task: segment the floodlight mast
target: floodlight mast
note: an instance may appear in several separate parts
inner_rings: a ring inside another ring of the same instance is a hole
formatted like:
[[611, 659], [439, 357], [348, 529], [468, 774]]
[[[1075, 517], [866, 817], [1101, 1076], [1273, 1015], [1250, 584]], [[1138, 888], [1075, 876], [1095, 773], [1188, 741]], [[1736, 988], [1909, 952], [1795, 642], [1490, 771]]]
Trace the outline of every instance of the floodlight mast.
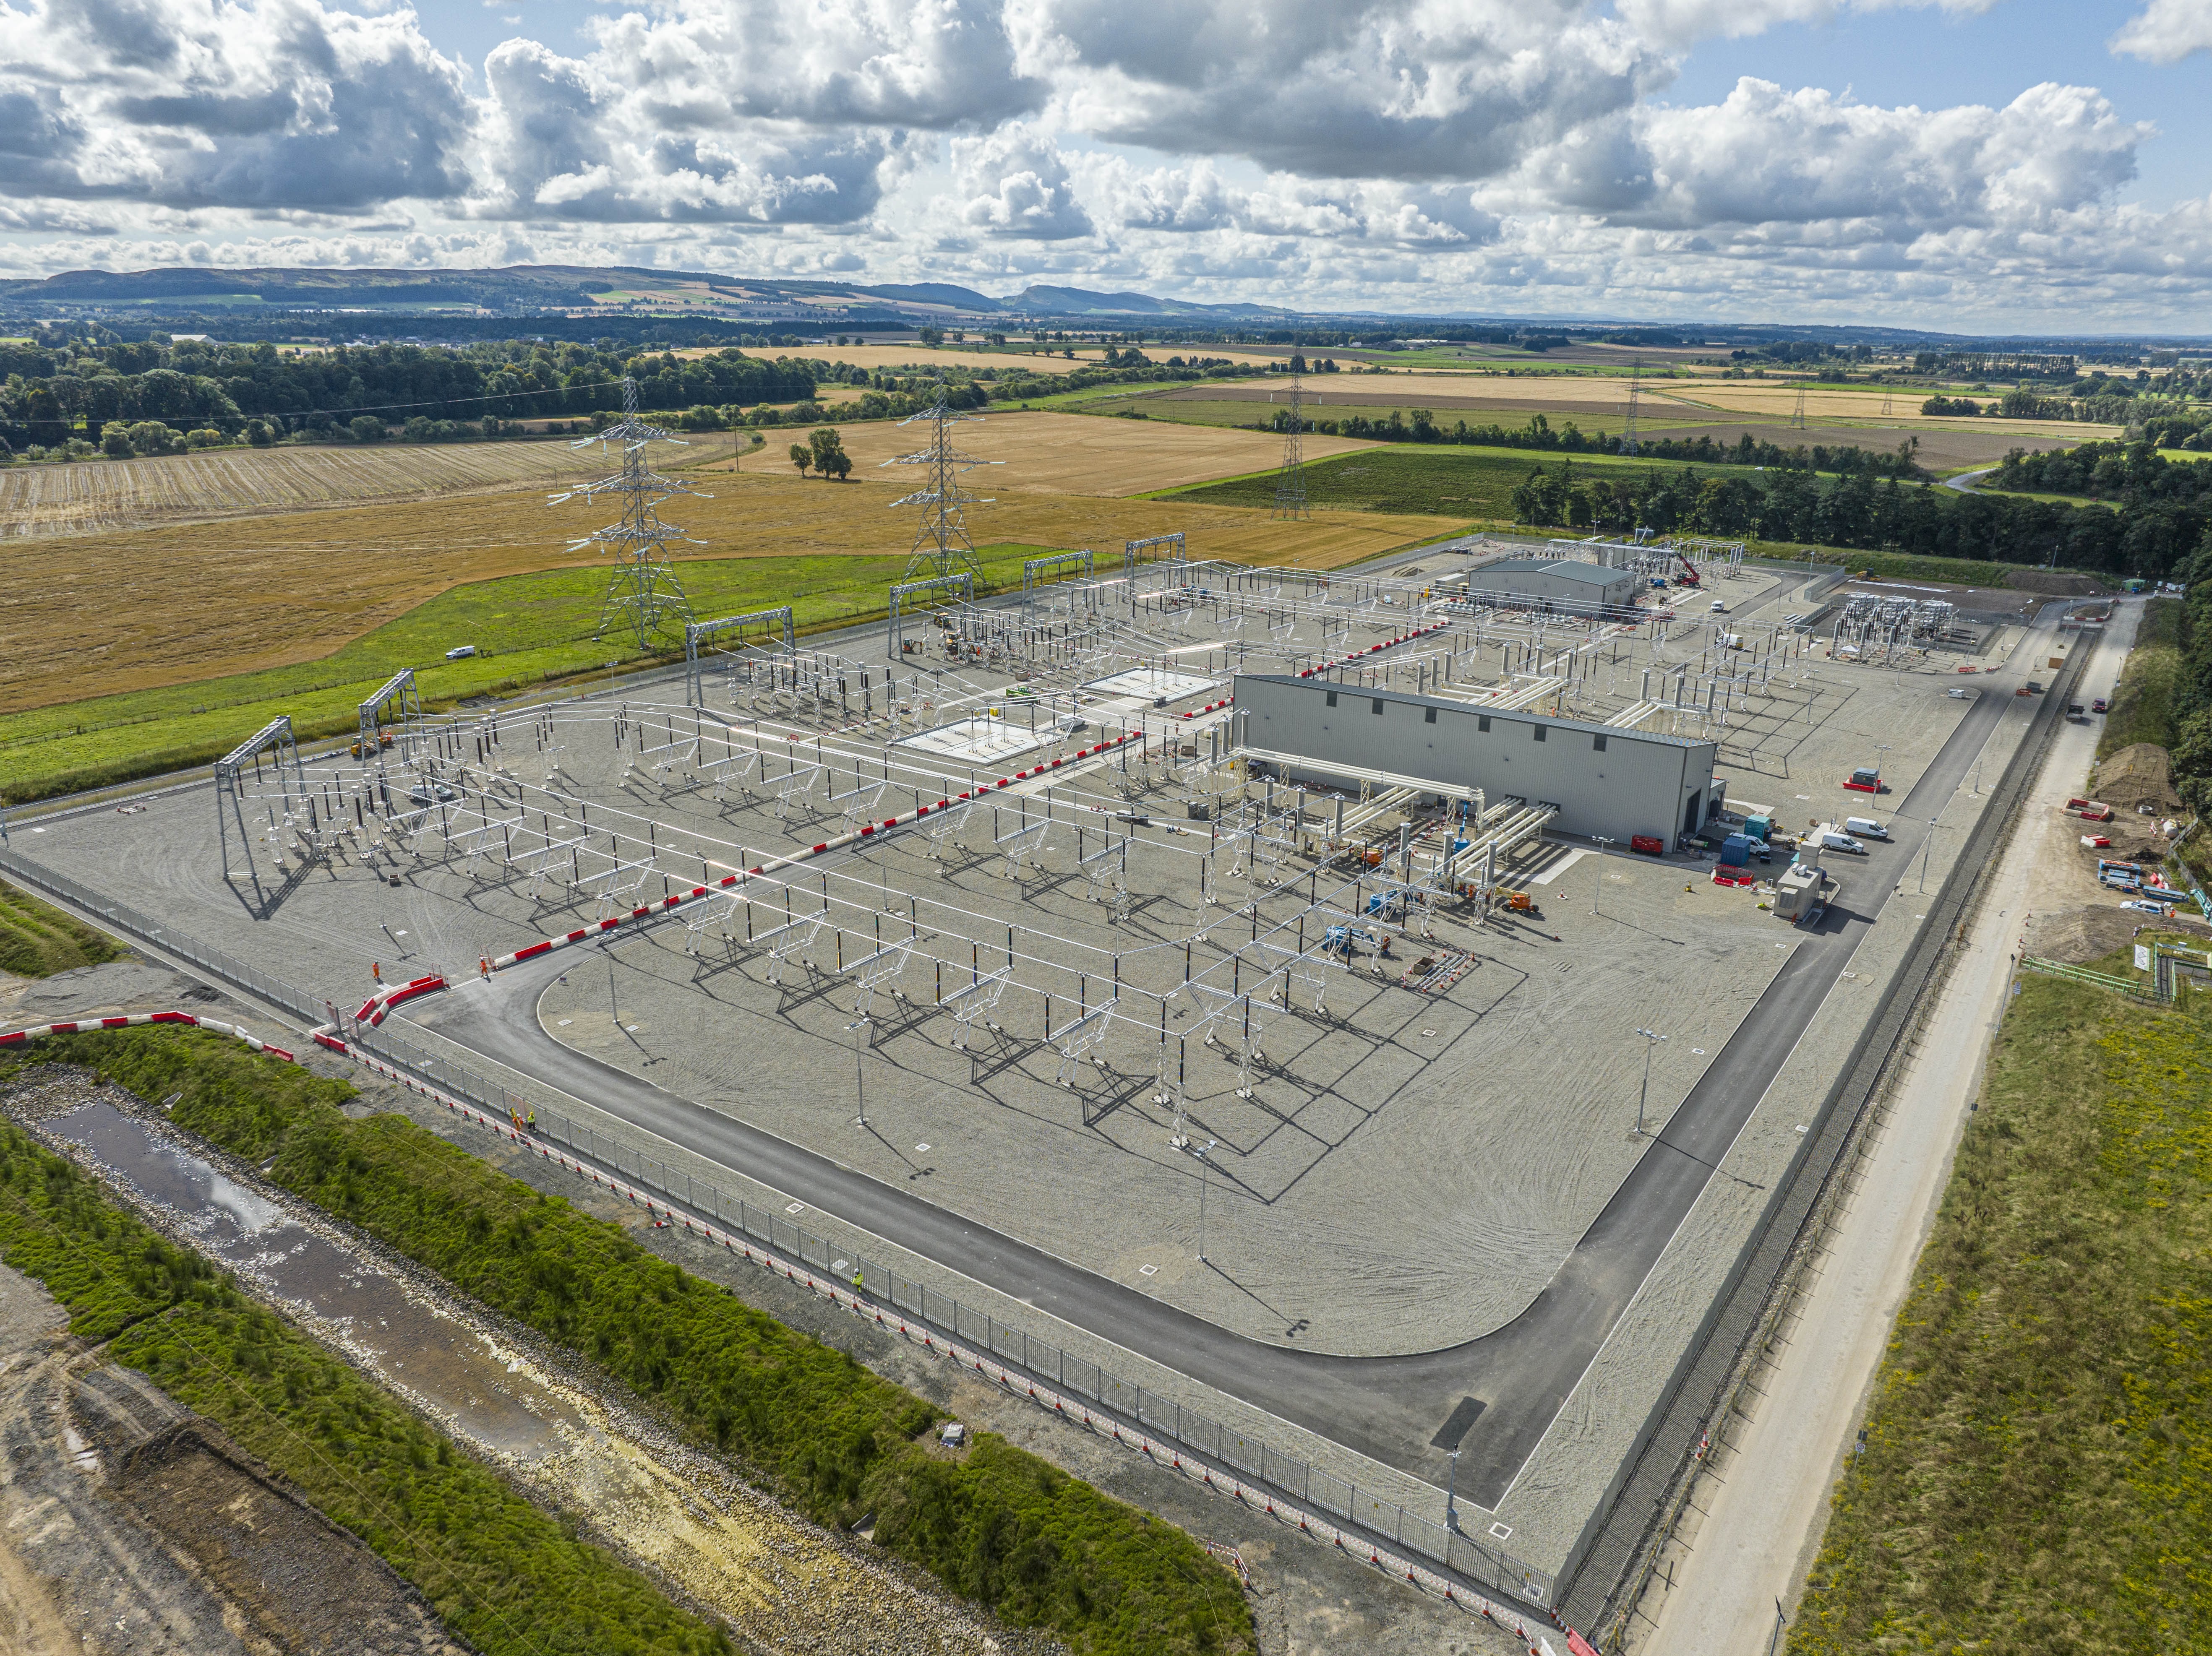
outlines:
[[927, 447], [879, 464], [927, 467], [926, 487], [890, 503], [895, 508], [919, 505], [924, 511], [903, 579], [908, 580], [967, 573], [979, 579], [982, 573], [962, 515], [964, 505], [995, 503], [960, 488], [956, 479], [962, 471], [977, 465], [1004, 464], [964, 454], [951, 445], [951, 429], [956, 423], [981, 421], [982, 416], [955, 410], [946, 402], [945, 388], [940, 381], [932, 406], [900, 422], [901, 427], [929, 422], [933, 438]]
[[594, 636], [604, 636], [612, 623], [633, 635], [641, 651], [652, 649], [655, 638], [672, 621], [679, 625], [693, 619], [690, 606], [670, 561], [666, 547], [673, 541], [704, 545], [660, 519], [659, 507], [677, 494], [711, 498], [650, 469], [642, 458], [646, 445], [655, 440], [682, 442], [664, 430], [638, 420], [636, 385], [628, 374], [623, 379], [623, 420], [572, 445], [579, 448], [592, 443], [621, 445], [622, 470], [614, 475], [548, 498], [550, 505], [616, 494], [623, 501], [622, 519], [569, 543], [572, 552], [602, 547], [614, 555], [616, 563]]

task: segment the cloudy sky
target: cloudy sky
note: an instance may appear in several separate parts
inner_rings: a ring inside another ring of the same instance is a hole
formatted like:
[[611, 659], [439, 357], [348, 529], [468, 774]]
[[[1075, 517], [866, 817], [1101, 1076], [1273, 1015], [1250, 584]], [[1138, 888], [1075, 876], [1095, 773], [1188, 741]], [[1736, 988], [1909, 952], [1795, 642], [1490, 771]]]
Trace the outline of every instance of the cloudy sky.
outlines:
[[616, 263], [853, 281], [955, 281], [1003, 294], [1036, 281], [1321, 308], [1525, 315], [1870, 321], [1955, 329], [2212, 328], [2212, 0], [0, 0], [0, 275], [195, 262], [273, 264]]

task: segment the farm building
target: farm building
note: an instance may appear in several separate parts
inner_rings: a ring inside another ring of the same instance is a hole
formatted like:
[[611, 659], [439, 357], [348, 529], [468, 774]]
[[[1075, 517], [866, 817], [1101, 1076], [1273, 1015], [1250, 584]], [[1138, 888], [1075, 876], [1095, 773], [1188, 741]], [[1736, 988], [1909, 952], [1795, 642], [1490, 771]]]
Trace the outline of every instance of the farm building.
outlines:
[[1591, 606], [1632, 606], [1643, 580], [1634, 571], [1609, 568], [1593, 563], [1559, 560], [1506, 559], [1468, 572], [1463, 584], [1470, 595], [1488, 594], [1588, 610]]
[[1713, 777], [1717, 746], [1705, 741], [1522, 711], [1489, 710], [1478, 702], [1278, 676], [1240, 676], [1234, 683], [1239, 748], [1291, 779], [1336, 784], [1415, 780], [1447, 798], [1463, 798], [1478, 788], [1492, 801], [1508, 796], [1557, 806], [1556, 829], [1570, 834], [1626, 841], [1639, 834], [1668, 842], [1698, 829], [1719, 802]]

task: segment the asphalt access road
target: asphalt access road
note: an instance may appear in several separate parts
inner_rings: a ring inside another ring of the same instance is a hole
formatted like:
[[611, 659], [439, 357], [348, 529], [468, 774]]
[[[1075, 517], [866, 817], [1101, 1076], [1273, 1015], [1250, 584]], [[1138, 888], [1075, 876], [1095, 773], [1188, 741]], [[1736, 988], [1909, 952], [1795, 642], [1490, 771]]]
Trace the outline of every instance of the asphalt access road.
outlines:
[[[548, 980], [577, 964], [574, 953], [553, 953], [410, 1011], [409, 1016], [453, 1040], [872, 1234], [1360, 1453], [1442, 1485], [1448, 1420], [1462, 1449], [1458, 1489], [1493, 1511], [1699, 1195], [1741, 1130], [1862, 939], [1908, 871], [1927, 832], [1918, 810], [1949, 799], [2010, 703], [2017, 670], [1977, 676], [1978, 701], [1893, 814], [1894, 840], [1843, 865], [1846, 897], [1802, 943], [1538, 1297], [1513, 1323], [1470, 1342], [1427, 1353], [1373, 1359], [1326, 1356], [1251, 1341], [848, 1167], [560, 1045], [542, 1028], [534, 1008]], [[2021, 663], [2039, 658], [2039, 640], [2014, 652]]]

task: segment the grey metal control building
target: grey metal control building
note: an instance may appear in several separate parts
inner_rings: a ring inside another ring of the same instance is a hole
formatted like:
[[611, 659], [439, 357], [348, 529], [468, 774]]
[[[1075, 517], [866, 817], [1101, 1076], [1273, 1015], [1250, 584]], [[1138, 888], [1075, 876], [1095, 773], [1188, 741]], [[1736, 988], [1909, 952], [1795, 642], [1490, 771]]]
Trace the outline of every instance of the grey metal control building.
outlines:
[[1571, 834], [1626, 841], [1634, 834], [1658, 838], [1669, 846], [1703, 826], [1715, 804], [1717, 743], [1519, 711], [1489, 710], [1473, 701], [1276, 676], [1238, 676], [1234, 682], [1236, 737], [1240, 747], [1292, 779], [1340, 784], [1376, 779], [1418, 779], [1445, 797], [1462, 798], [1479, 787], [1492, 803], [1508, 795], [1557, 806], [1556, 828]]
[[1645, 579], [1633, 571], [1567, 560], [1506, 559], [1468, 571], [1463, 579], [1467, 592], [1581, 606], [1603, 605], [1626, 608], [1632, 604]]

